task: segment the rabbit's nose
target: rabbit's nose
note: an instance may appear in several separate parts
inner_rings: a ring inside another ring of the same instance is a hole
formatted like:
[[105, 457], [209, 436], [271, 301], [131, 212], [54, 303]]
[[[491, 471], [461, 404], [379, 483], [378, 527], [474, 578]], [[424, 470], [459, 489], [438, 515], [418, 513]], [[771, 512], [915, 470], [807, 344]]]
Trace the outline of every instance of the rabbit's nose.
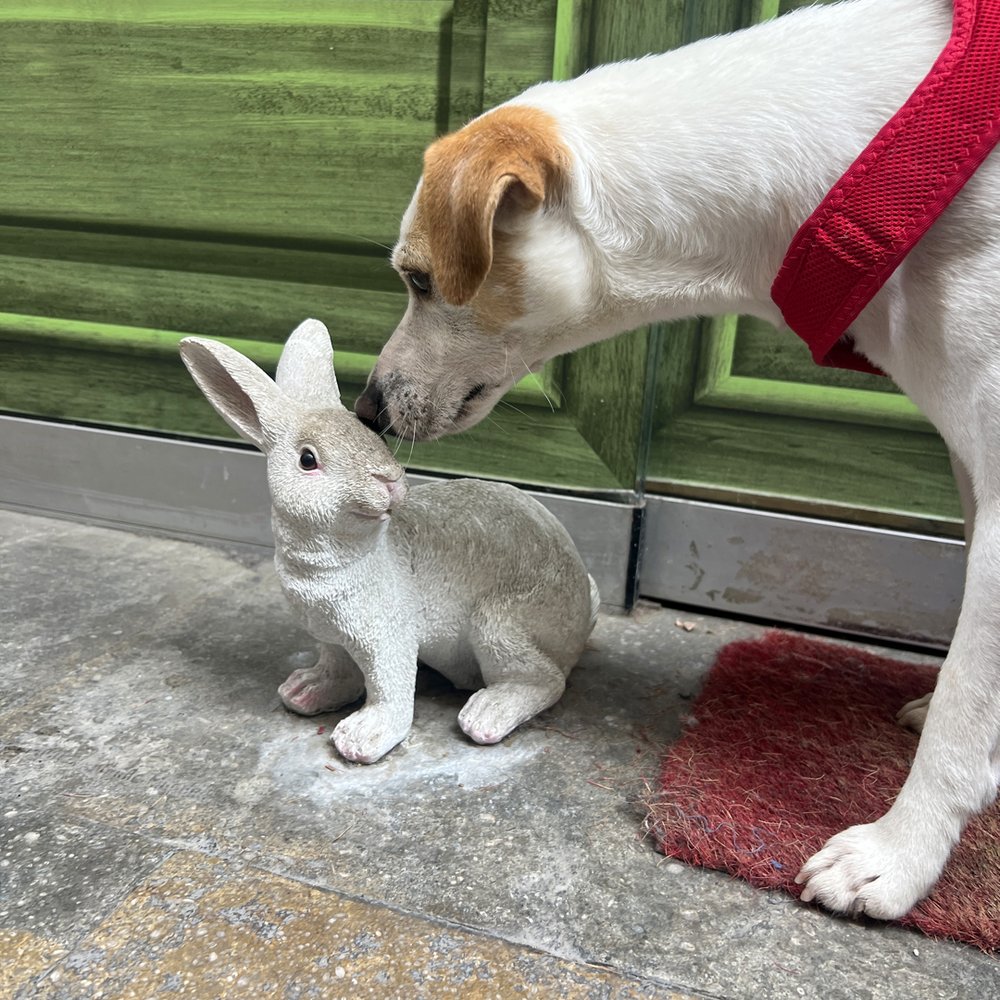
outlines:
[[395, 504], [405, 496], [406, 490], [406, 485], [403, 475], [399, 475], [394, 478], [390, 478], [385, 476], [376, 474], [375, 478], [384, 486], [390, 497], [390, 503]]

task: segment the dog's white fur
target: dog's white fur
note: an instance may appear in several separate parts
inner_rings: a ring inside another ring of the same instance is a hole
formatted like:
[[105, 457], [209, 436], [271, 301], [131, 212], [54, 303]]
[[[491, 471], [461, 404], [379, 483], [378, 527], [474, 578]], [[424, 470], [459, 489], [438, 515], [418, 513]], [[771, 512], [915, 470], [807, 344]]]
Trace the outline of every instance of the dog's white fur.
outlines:
[[[393, 263], [431, 291], [411, 289], [409, 309], [379, 359], [358, 411], [408, 437], [428, 439], [478, 422], [515, 379], [555, 355], [639, 325], [685, 316], [741, 312], [781, 323], [768, 291], [794, 232], [844, 170], [923, 77], [948, 39], [952, 14], [949, 0], [851, 0], [834, 6], [809, 8], [733, 35], [701, 41], [674, 52], [599, 68], [572, 82], [540, 84], [430, 148], [421, 186], [405, 216]], [[930, 705], [907, 706], [906, 719], [924, 729], [909, 778], [886, 816], [838, 834], [803, 867], [804, 897], [843, 911], [898, 918], [930, 891], [969, 817], [995, 799], [1000, 771], [1000, 462], [1000, 155], [992, 156], [850, 329], [858, 349], [893, 377], [939, 429], [951, 450], [971, 532], [965, 600], [955, 636]], [[471, 201], [492, 223], [485, 277], [479, 264]], [[498, 147], [515, 147], [491, 176], [482, 162], [492, 129]]]

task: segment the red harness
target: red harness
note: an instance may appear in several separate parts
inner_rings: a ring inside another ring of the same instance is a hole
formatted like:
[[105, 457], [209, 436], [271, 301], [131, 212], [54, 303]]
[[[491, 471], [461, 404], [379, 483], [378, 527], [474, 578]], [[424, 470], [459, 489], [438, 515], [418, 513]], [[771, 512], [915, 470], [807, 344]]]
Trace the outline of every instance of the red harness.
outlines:
[[882, 374], [855, 350], [845, 331], [954, 197], [1000, 139], [1000, 0], [955, 0], [951, 38], [925, 79], [849, 168], [794, 237], [770, 292], [788, 324], [809, 346], [816, 363]]

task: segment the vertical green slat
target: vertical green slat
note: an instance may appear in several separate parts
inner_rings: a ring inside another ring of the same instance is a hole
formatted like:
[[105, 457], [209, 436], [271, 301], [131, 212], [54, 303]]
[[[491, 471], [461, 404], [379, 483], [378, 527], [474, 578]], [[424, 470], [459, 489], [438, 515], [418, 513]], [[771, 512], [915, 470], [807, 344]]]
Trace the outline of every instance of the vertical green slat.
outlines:
[[587, 68], [590, 45], [591, 13], [592, 0], [558, 0], [556, 11], [556, 33], [552, 75], [554, 80], [566, 80], [577, 76]]
[[[456, 0], [451, 14], [443, 26], [441, 63], [444, 68], [447, 59], [447, 115], [438, 121], [438, 132], [456, 130], [483, 111], [483, 79], [484, 75], [488, 10], [488, 0]], [[443, 67], [439, 72], [443, 92], [445, 72]]]
[[[564, 359], [564, 403], [581, 433], [625, 487], [638, 488], [644, 475], [654, 394], [653, 387], [677, 375], [681, 384], [675, 387], [687, 402], [692, 394], [694, 343], [690, 323], [671, 324], [664, 337], [664, 328], [658, 325], [593, 345]], [[556, 71], [567, 76], [586, 67], [572, 62], [572, 53], [582, 51], [581, 37], [588, 35], [589, 65], [631, 58], [674, 48], [683, 41], [685, 0], [669, 0], [659, 3], [638, 3], [633, 0], [604, 0], [600, 3], [588, 3], [586, 19], [579, 5], [562, 0], [557, 18]], [[660, 361], [661, 346], [665, 361]]]
[[738, 321], [738, 316], [731, 314], [709, 320], [702, 324], [701, 333], [702, 341], [695, 387], [695, 399], [699, 398], [711, 393], [717, 386], [728, 378], [731, 372], [734, 347], [736, 340]]

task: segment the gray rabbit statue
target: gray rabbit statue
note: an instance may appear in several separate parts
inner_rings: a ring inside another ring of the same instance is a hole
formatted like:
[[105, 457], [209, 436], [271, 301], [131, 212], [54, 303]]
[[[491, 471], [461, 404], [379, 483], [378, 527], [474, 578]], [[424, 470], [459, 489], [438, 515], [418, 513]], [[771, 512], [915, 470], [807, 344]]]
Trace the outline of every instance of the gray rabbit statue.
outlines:
[[328, 330], [312, 318], [296, 327], [282, 351], [274, 381], [249, 359], [223, 343], [189, 336], [180, 343], [182, 359], [211, 406], [242, 436], [266, 453], [276, 568], [284, 594], [302, 625], [321, 645], [316, 665], [294, 671], [278, 689], [285, 706], [303, 715], [332, 711], [366, 696], [365, 704], [337, 724], [330, 739], [344, 759], [367, 763], [379, 760], [406, 737], [412, 725], [418, 658], [462, 689], [475, 690], [458, 715], [461, 728], [475, 743], [492, 744], [557, 701], [594, 625], [599, 603], [598, 591], [564, 527], [539, 503], [511, 485], [465, 479], [408, 487], [404, 472], [380, 437], [341, 404]]

